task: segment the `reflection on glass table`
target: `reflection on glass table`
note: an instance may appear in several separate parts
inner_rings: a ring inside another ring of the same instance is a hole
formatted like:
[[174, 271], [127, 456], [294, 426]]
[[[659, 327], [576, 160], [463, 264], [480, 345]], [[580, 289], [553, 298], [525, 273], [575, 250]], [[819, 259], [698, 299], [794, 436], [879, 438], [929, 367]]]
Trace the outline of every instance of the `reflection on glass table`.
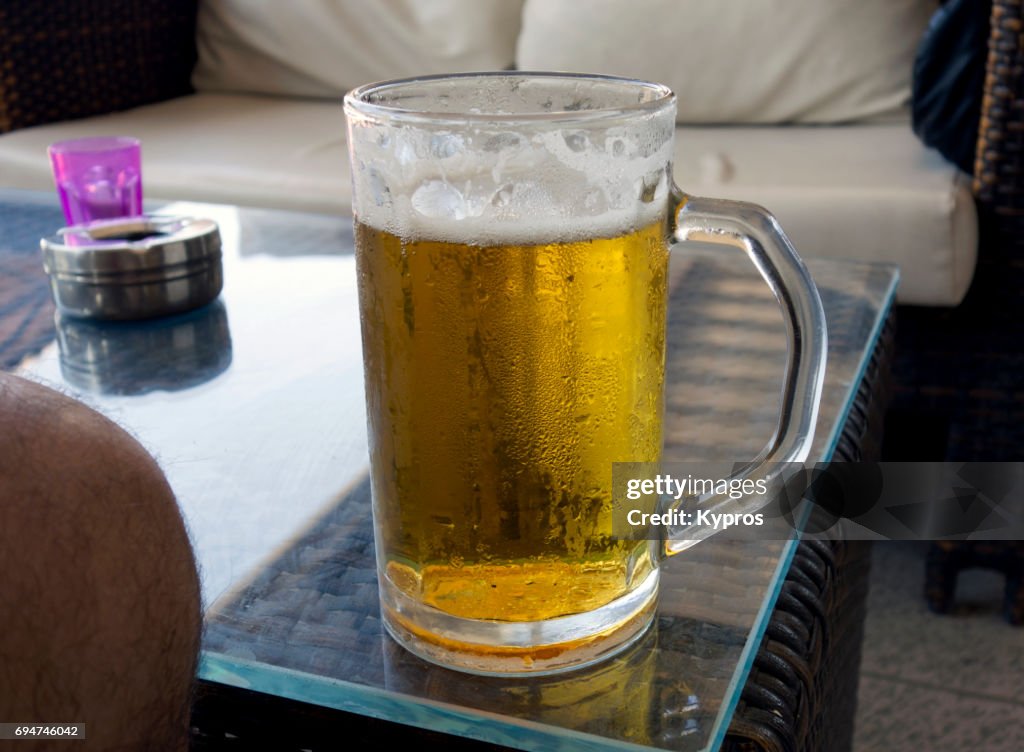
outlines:
[[[751, 542], [714, 538], [665, 563], [656, 627], [624, 655], [582, 672], [544, 679], [487, 679], [430, 666], [397, 648], [380, 626], [369, 497], [362, 371], [351, 231], [347, 218], [180, 204], [164, 210], [217, 219], [224, 242], [225, 286], [219, 305], [178, 324], [153, 322], [124, 336], [63, 323], [56, 341], [17, 369], [31, 378], [59, 385], [125, 425], [158, 457], [183, 507], [200, 563], [208, 619], [200, 676], [210, 682], [525, 749], [714, 749], [720, 746], [795, 547], [795, 540]], [[675, 254], [670, 309], [665, 459], [743, 461], [759, 450], [774, 426], [784, 358], [784, 334], [776, 303], [742, 256], [696, 248]], [[814, 459], [831, 457], [892, 298], [896, 279], [890, 268], [832, 262], [809, 263], [824, 300], [830, 331], [829, 362]]]
[[178, 391], [198, 386], [226, 370], [231, 362], [231, 342], [226, 310], [223, 303], [218, 300], [198, 310], [149, 321], [113, 322], [97, 321], [56, 314], [55, 319], [62, 374], [67, 383], [89, 392], [131, 395], [161, 390]]

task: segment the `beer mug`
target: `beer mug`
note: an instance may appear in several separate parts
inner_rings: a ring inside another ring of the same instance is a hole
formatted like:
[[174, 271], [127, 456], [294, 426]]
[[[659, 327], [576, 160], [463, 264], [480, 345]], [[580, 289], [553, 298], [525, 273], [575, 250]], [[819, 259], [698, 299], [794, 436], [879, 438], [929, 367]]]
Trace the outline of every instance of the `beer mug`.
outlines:
[[[368, 421], [374, 525], [383, 625], [398, 642], [429, 661], [479, 674], [549, 673], [594, 663], [625, 648], [642, 635], [655, 614], [660, 559], [695, 542], [667, 531], [662, 541], [625, 540], [613, 535], [612, 463], [658, 461], [661, 453], [668, 263], [671, 244], [692, 239], [744, 248], [780, 302], [787, 325], [790, 352], [778, 427], [763, 453], [740, 473], [749, 477], [769, 463], [800, 462], [809, 453], [823, 381], [826, 341], [822, 304], [807, 271], [770, 213], [751, 204], [686, 196], [672, 182], [675, 95], [663, 85], [605, 76], [504, 72], [429, 77], [365, 85], [345, 96], [353, 180], [353, 208]], [[712, 499], [719, 511], [748, 512], [755, 500]]]

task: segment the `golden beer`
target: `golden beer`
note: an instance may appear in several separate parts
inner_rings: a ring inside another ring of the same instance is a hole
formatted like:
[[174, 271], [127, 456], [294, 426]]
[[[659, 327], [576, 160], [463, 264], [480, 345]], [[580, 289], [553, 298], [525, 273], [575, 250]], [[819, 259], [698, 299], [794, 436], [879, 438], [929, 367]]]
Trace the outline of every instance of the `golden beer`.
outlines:
[[664, 220], [618, 236], [556, 242], [475, 245], [431, 239], [408, 239], [356, 222], [356, 240], [378, 557], [389, 584], [412, 599], [456, 617], [511, 622], [533, 622], [594, 610], [630, 592], [655, 570], [650, 543], [612, 539], [611, 463], [658, 461], [661, 450], [668, 244]]

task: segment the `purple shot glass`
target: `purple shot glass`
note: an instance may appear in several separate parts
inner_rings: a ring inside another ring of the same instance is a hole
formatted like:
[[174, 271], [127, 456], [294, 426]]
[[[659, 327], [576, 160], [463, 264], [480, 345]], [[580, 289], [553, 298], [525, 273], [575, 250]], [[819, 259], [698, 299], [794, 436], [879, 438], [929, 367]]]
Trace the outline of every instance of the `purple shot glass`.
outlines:
[[138, 139], [127, 137], [93, 137], [56, 142], [48, 147], [48, 151], [56, 187], [68, 227], [97, 220], [142, 215], [141, 145]]

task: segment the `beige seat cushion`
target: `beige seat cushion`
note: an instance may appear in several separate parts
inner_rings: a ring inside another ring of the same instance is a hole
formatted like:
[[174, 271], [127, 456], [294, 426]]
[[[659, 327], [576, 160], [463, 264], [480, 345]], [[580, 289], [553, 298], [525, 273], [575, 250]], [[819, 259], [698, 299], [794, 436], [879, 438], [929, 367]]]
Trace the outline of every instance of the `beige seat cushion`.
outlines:
[[516, 40], [519, 31], [522, 0], [304, 0], [297, 2], [274, 0], [202, 0], [197, 17], [198, 62], [193, 75], [193, 84], [199, 92], [241, 92], [336, 99], [360, 84], [397, 77], [507, 68], [513, 63]]
[[968, 179], [935, 152], [921, 145], [906, 123], [831, 127], [797, 126], [783, 127], [681, 127], [677, 137], [675, 176], [680, 187], [687, 192], [754, 202], [771, 209], [799, 252], [807, 257], [847, 258], [899, 264], [901, 271], [899, 301], [921, 305], [955, 305], [961, 301], [971, 283], [977, 255], [977, 217]]
[[250, 95], [198, 94], [122, 112], [83, 120], [34, 127], [0, 136], [0, 184], [45, 189], [53, 189], [46, 153], [47, 144], [63, 138], [121, 134], [135, 136], [142, 141], [143, 187], [145, 198], [193, 200], [335, 213], [349, 211], [351, 192], [345, 136], [345, 120], [341, 102], [299, 100]]
[[[977, 248], [976, 217], [970, 193], [957, 171], [917, 141], [906, 124], [836, 127], [683, 127], [677, 139], [676, 180], [687, 192], [759, 202], [773, 210], [802, 255], [892, 262], [902, 266], [901, 302], [925, 305], [956, 305], [965, 293], [974, 269]], [[349, 168], [345, 151], [344, 118], [340, 103], [239, 95], [199, 94], [122, 113], [28, 129], [0, 136], [0, 185], [53, 190], [45, 149], [53, 140], [88, 135], [131, 135], [142, 139], [144, 191], [147, 197], [230, 203], [334, 213], [349, 211], [351, 192]]]
[[834, 123], [896, 116], [910, 99], [912, 65], [921, 36], [937, 6], [936, 0], [654, 0], [526, 0], [516, 58], [521, 70], [559, 70], [612, 74], [662, 82], [670, 86], [679, 97], [678, 120], [687, 123]]

